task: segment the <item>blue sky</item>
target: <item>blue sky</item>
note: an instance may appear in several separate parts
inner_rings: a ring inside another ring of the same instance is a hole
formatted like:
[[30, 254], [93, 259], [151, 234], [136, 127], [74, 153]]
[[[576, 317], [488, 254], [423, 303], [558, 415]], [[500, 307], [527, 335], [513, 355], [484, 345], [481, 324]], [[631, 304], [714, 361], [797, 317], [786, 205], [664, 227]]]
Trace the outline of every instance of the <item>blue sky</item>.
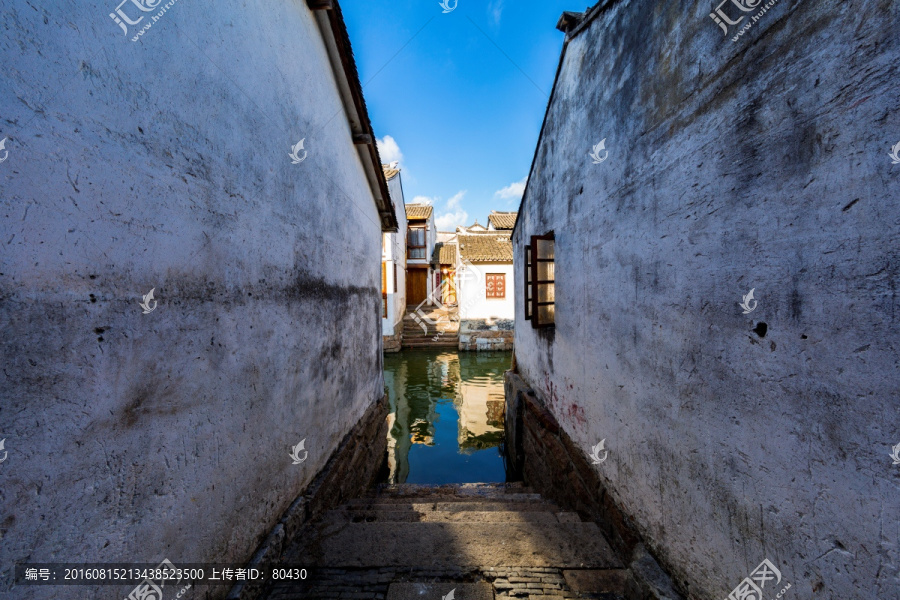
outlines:
[[349, 31], [372, 123], [384, 161], [399, 160], [406, 203], [426, 199], [434, 205], [439, 230], [453, 230], [457, 224], [485, 223], [490, 210], [517, 210], [533, 155], [565, 36], [554, 27], [563, 10], [584, 10], [589, 0], [459, 0], [454, 11], [444, 14], [439, 0], [345, 0], [341, 5]]

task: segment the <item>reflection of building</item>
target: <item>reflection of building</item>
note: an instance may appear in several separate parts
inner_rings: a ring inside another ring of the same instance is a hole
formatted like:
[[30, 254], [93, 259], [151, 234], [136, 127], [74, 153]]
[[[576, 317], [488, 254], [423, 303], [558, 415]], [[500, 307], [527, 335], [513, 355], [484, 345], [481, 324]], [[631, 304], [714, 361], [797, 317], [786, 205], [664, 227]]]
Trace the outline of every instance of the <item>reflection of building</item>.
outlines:
[[460, 383], [455, 402], [459, 416], [458, 441], [460, 448], [467, 450], [477, 450], [499, 445], [503, 436], [504, 390], [502, 381], [491, 382], [486, 386], [484, 381]]
[[391, 483], [401, 483], [405, 482], [409, 472], [408, 453], [411, 444], [409, 430], [409, 406], [406, 400], [408, 366], [404, 361], [395, 368], [384, 370], [384, 379], [389, 402], [387, 453], [387, 459]]
[[[493, 353], [459, 353], [455, 351], [438, 353], [403, 353], [385, 358], [385, 379], [390, 405], [388, 451], [389, 483], [405, 483], [410, 473], [410, 453], [416, 454], [415, 464], [421, 464], [423, 452], [438, 458], [445, 469], [456, 459], [463, 470], [467, 459], [459, 455], [499, 446], [502, 440], [504, 423], [504, 392], [502, 375], [509, 364], [509, 355]], [[442, 419], [438, 420], [438, 403], [443, 402]], [[453, 411], [448, 410], [450, 402], [459, 418], [453, 419]]]

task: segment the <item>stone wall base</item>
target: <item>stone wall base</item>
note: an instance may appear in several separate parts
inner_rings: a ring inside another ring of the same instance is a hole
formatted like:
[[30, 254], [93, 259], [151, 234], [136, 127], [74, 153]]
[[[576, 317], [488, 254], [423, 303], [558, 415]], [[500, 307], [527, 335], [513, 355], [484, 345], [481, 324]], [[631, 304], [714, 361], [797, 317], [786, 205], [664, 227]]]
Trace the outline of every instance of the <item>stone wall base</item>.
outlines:
[[463, 351], [479, 351], [512, 350], [514, 337], [513, 321], [509, 320], [488, 321], [483, 319], [470, 319], [460, 321], [459, 334], [459, 341], [458, 350]]
[[679, 600], [684, 597], [676, 590], [670, 578], [646, 548], [632, 520], [612, 500], [605, 486], [589, 463], [587, 454], [575, 445], [531, 387], [516, 373], [508, 370], [505, 375], [506, 422], [505, 430], [508, 465], [513, 474], [521, 476], [526, 484], [547, 498], [596, 522], [610, 544], [629, 567], [626, 588], [626, 600]]
[[387, 335], [383, 336], [383, 352], [388, 353], [400, 352], [402, 345], [402, 333], [398, 333], [389, 336]]
[[[277, 564], [283, 552], [303, 525], [351, 498], [357, 497], [375, 482], [387, 451], [388, 428], [386, 419], [389, 408], [387, 395], [372, 405], [335, 450], [324, 467], [316, 476], [301, 496], [297, 497], [255, 552], [247, 567], [257, 567]], [[244, 582], [233, 587], [225, 600], [255, 600], [260, 594], [267, 582]]]

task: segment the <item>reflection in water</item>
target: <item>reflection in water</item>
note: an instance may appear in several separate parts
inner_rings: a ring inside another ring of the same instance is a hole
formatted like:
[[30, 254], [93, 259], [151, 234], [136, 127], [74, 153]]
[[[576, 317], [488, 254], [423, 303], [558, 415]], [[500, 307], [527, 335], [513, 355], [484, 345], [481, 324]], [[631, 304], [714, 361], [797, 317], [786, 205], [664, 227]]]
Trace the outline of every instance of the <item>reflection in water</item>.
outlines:
[[385, 382], [390, 402], [388, 452], [389, 483], [436, 483], [501, 482], [506, 480], [501, 451], [503, 436], [504, 403], [503, 372], [509, 368], [511, 357], [510, 352], [463, 352], [437, 350], [406, 351], [385, 356]]

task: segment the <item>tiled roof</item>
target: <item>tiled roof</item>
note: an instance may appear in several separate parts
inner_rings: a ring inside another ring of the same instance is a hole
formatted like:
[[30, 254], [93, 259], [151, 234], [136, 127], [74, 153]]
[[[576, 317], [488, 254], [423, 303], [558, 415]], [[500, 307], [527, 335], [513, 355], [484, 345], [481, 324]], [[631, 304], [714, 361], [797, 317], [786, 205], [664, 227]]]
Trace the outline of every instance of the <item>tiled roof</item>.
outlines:
[[497, 230], [511, 230], [514, 226], [518, 212], [504, 212], [492, 211], [488, 218], [490, 224]]
[[388, 165], [381, 164], [386, 180], [390, 180], [394, 178], [400, 171], [400, 169], [396, 167], [396, 163], [392, 163]]
[[437, 242], [435, 246], [432, 259], [432, 263], [436, 265], [441, 265], [445, 264], [455, 266], [456, 264], [456, 243]]
[[431, 217], [433, 212], [433, 208], [431, 205], [421, 204], [407, 204], [406, 209], [407, 219], [427, 219]]
[[471, 262], [513, 262], [513, 256], [512, 244], [509, 231], [472, 234], [459, 234], [458, 239], [461, 259]]

